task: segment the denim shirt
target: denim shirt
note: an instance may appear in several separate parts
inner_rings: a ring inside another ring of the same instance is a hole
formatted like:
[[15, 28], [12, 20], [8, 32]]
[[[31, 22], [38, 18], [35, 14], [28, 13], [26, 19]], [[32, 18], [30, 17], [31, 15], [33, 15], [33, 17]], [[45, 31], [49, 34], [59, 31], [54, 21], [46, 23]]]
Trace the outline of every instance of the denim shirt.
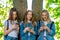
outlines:
[[[31, 23], [26, 23], [26, 25], [24, 25], [23, 20], [20, 24], [20, 32], [21, 40], [35, 40], [36, 38], [37, 27], [35, 26], [34, 28]], [[29, 27], [36, 33], [34, 34], [30, 32], [30, 36], [28, 36], [28, 32], [24, 33], [24, 29], [27, 27]]]
[[[50, 30], [50, 31], [49, 33], [46, 29], [46, 36], [46, 40], [54, 40], [54, 36], [56, 32], [55, 31], [55, 26], [53, 22], [51, 29], [50, 28], [52, 22], [51, 22], [47, 24], [47, 26]], [[38, 34], [39, 36], [37, 40], [44, 40], [44, 32], [45, 30], [44, 30], [40, 32], [38, 32]], [[40, 28], [43, 24], [42, 20], [41, 22], [40, 20], [37, 24], [38, 30], [40, 29]], [[40, 22], [40, 25], [39, 23]]]

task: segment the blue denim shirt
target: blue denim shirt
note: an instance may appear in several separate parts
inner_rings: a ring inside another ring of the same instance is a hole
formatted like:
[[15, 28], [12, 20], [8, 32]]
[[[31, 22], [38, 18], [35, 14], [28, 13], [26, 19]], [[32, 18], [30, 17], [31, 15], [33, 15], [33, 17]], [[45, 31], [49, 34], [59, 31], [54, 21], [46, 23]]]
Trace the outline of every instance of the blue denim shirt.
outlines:
[[[45, 38], [48, 40], [54, 40], [55, 30], [55, 26], [53, 22], [51, 29], [50, 30], [50, 31], [49, 33], [46, 29], [46, 37]], [[40, 31], [42, 32], [38, 32], [38, 34], [39, 36], [37, 40], [44, 40], [44, 35], [44, 31]], [[38, 30], [40, 29], [40, 28], [43, 24], [42, 20], [41, 22], [40, 20], [37, 24]], [[47, 27], [50, 28], [50, 27], [52, 22], [51, 22], [47, 24]], [[39, 23], [40, 22], [40, 25]]]
[[[28, 23], [24, 26], [23, 20], [20, 24], [20, 32], [21, 40], [36, 40], [36, 35], [37, 29], [36, 25], [35, 27], [32, 27], [32, 24], [30, 23]], [[34, 31], [35, 33], [36, 34], [30, 33], [30, 36], [28, 36], [28, 32], [24, 33], [24, 29], [27, 27], [33, 28]]]

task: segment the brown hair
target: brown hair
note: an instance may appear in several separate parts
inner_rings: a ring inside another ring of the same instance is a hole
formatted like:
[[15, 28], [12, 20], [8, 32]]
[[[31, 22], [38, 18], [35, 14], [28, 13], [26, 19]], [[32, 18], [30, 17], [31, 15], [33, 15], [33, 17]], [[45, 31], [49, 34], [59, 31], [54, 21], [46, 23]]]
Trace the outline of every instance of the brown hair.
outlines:
[[9, 19], [12, 23], [13, 19], [13, 12], [16, 12], [17, 17], [14, 19], [18, 21], [19, 17], [18, 14], [18, 10], [17, 12], [16, 8], [11, 8], [10, 11], [8, 21]]
[[49, 16], [49, 12], [46, 10], [42, 10], [42, 12], [40, 14], [41, 21], [43, 21], [42, 17], [42, 13], [46, 12], [45, 13], [47, 14], [48, 22], [52, 21], [51, 20]]
[[35, 18], [33, 12], [30, 10], [26, 11], [26, 12], [23, 19], [24, 25], [27, 23], [27, 16], [28, 12], [31, 12], [32, 13], [32, 17], [30, 21], [32, 22], [32, 26], [35, 26]]

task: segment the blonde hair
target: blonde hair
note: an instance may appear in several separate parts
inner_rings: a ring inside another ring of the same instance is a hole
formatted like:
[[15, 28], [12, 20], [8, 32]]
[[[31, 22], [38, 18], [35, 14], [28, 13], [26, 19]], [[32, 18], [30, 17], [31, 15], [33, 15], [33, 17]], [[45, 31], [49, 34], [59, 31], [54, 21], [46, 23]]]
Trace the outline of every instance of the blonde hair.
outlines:
[[44, 13], [44, 11], [47, 15], [48, 20], [46, 21], [51, 22], [51, 20], [49, 16], [49, 12], [46, 10], [42, 10], [41, 14], [40, 12], [40, 17], [41, 21], [45, 21], [42, 19], [42, 13]]

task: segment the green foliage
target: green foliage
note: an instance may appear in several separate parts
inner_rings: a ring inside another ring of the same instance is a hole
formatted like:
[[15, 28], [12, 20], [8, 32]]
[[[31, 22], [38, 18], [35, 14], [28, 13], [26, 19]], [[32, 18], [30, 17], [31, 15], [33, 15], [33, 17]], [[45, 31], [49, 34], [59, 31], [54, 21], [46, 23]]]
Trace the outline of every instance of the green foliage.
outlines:
[[[60, 39], [60, 0], [46, 0], [47, 4], [46, 3], [46, 8], [50, 13], [52, 18], [54, 18], [56, 27], [56, 33], [55, 37], [58, 39]], [[52, 3], [53, 4], [55, 5], [53, 7]], [[52, 8], [51, 6], [52, 5]]]
[[0, 0], [0, 40], [3, 40], [4, 30], [4, 25], [3, 27], [4, 23], [3, 25], [5, 19], [7, 18], [7, 14], [9, 11], [12, 6], [13, 8], [12, 4], [13, 6], [13, 0], [5, 0], [6, 2], [4, 6], [3, 2], [5, 1]]

